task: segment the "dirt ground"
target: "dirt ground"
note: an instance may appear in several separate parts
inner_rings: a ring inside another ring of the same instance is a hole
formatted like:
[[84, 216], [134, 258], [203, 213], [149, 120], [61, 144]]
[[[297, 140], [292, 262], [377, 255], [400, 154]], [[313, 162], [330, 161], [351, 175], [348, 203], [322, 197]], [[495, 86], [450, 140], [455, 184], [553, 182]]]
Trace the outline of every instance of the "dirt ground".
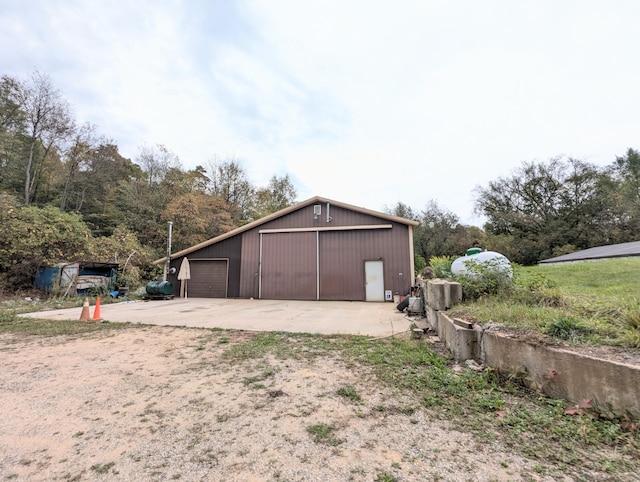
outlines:
[[[456, 431], [451, 422], [436, 420], [414, 402], [381, 387], [367, 370], [331, 357], [311, 360], [281, 360], [270, 356], [230, 363], [222, 353], [253, 334], [155, 326], [142, 326], [79, 337], [64, 336], [52, 338], [0, 335], [0, 476], [6, 480], [134, 480], [325, 481], [446, 480], [450, 481], [557, 480], [562, 476], [546, 479], [538, 474], [536, 463], [476, 442], [470, 435]], [[363, 400], [358, 404], [336, 393], [339, 387], [354, 385]]]

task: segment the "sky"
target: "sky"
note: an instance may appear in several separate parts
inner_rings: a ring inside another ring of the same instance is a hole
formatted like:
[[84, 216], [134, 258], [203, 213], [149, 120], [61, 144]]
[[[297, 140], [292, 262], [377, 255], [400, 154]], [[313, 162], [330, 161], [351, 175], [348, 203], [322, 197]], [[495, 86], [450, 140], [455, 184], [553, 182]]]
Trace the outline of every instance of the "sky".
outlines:
[[419, 212], [431, 201], [456, 214], [464, 224], [481, 225], [484, 218], [474, 212], [475, 188], [511, 174], [525, 161], [544, 162], [559, 155], [578, 158], [600, 166], [610, 165], [630, 147], [640, 149], [640, 28], [640, 3], [636, 0], [437, 1], [427, 0], [55, 0], [0, 0], [0, 74], [26, 79], [36, 70], [47, 75], [70, 103], [77, 121], [95, 123], [100, 134], [116, 142], [122, 155], [135, 161], [142, 147], [162, 144], [178, 156], [186, 170], [214, 159], [239, 159], [253, 185], [264, 186], [273, 175], [289, 175], [298, 192], [298, 202], [317, 195], [378, 211], [402, 202]]

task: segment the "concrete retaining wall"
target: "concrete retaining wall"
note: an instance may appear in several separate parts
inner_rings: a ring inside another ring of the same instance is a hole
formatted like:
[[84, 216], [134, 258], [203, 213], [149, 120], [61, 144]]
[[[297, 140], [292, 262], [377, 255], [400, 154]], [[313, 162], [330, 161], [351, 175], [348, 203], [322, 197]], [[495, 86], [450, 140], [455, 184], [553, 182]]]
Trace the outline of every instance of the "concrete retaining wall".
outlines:
[[[622, 415], [627, 411], [636, 417], [640, 416], [640, 367], [578, 354], [570, 351], [541, 345], [533, 345], [510, 337], [499, 332], [476, 325], [470, 326], [463, 321], [452, 319], [444, 313], [446, 307], [443, 282], [427, 283], [425, 299], [428, 305], [426, 309], [428, 323], [452, 353], [457, 362], [473, 359], [505, 373], [520, 377], [532, 388], [538, 389], [548, 396], [562, 398], [577, 403], [587, 400], [595, 407]], [[457, 293], [458, 288], [454, 287], [453, 292]]]

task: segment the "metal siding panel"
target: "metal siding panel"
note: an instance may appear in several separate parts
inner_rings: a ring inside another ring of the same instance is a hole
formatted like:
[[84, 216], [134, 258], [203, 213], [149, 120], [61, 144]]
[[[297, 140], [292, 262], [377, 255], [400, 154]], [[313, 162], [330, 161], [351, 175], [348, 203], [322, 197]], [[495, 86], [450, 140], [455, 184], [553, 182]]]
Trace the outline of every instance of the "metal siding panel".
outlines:
[[407, 294], [413, 282], [413, 276], [410, 272], [409, 245], [408, 227], [394, 223], [393, 229], [387, 230], [320, 232], [320, 300], [365, 300], [364, 262], [368, 260], [382, 260], [384, 264], [384, 288], [396, 293]]
[[262, 298], [275, 299], [293, 299], [316, 300], [316, 233], [276, 233], [263, 235], [262, 246], [262, 268], [261, 272]]
[[259, 294], [259, 237], [258, 230], [251, 230], [242, 234], [242, 264], [240, 274], [240, 292], [239, 296], [242, 298], [258, 298]]
[[319, 237], [320, 245], [320, 300], [355, 300], [363, 301], [365, 296], [364, 289], [364, 274], [359, 244], [366, 232], [345, 231], [341, 232], [321, 232]]
[[[228, 269], [227, 292], [227, 296], [233, 298], [241, 296], [239, 288], [240, 282], [241, 258], [242, 239], [238, 236], [234, 236], [213, 245], [207, 246], [201, 249], [188, 254], [187, 256], [189, 260], [223, 258], [229, 261]], [[169, 279], [174, 285], [174, 294], [179, 297], [179, 289], [180, 283], [176, 275], [172, 275]], [[183, 257], [172, 258], [171, 266], [179, 270]]]
[[390, 224], [389, 220], [337, 207], [331, 207], [331, 221], [327, 224], [326, 217], [326, 204], [322, 204], [322, 214], [316, 219], [313, 214], [313, 204], [296, 211], [288, 214], [282, 217], [261, 225], [256, 229], [260, 230], [267, 229], [298, 228], [337, 226], [366, 225], [367, 224]]

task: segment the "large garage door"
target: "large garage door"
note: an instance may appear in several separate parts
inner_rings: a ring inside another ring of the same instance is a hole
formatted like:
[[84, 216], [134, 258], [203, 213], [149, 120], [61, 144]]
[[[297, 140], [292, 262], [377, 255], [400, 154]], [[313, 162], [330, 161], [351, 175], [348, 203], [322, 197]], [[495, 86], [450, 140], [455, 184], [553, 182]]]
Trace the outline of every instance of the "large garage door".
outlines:
[[189, 259], [190, 263], [191, 279], [187, 281], [188, 298], [226, 298], [227, 294], [228, 260], [199, 260]]
[[312, 300], [317, 299], [316, 238], [316, 232], [301, 232], [299, 233], [280, 233], [266, 234], [262, 236], [261, 297], [269, 299], [289, 299]]

